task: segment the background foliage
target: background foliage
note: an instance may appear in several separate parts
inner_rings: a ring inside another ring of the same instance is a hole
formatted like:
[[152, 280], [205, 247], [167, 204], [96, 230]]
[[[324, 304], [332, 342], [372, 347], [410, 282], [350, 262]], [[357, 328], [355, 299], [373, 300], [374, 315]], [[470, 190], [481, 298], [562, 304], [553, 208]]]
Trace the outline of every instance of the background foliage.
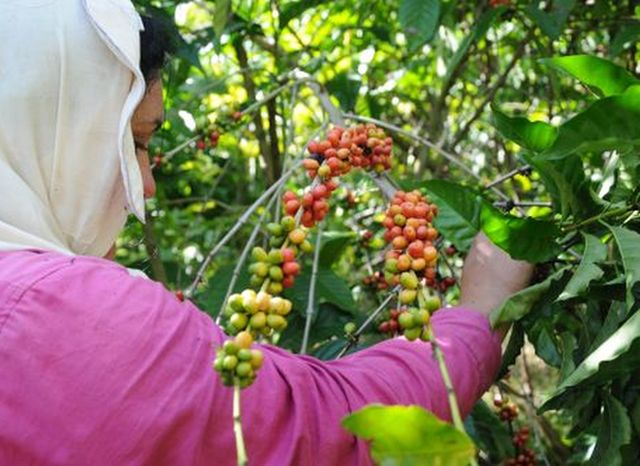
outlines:
[[[167, 1], [137, 0], [140, 9], [165, 19], [174, 31], [178, 55], [165, 72], [167, 120], [152, 149], [163, 159], [156, 169], [158, 196], [149, 202], [149, 221], [146, 226], [131, 222], [119, 243], [118, 261], [144, 270], [173, 289], [187, 288], [207, 253], [261, 193], [303, 152], [304, 145], [327, 120], [326, 108], [313, 87], [317, 82], [340, 110], [393, 124], [412, 136], [396, 134], [396, 163], [391, 176], [405, 187], [425, 189], [442, 209], [438, 226], [446, 240], [463, 253], [480, 229], [514, 257], [542, 264], [537, 283], [508, 300], [493, 315], [494, 322], [515, 321], [502, 374], [511, 366], [512, 374], [494, 389], [511, 396], [527, 414], [540, 464], [640, 465], [640, 309], [640, 224], [638, 217], [640, 82], [636, 79], [640, 14], [635, 0], [478, 1], [402, 0], [235, 0]], [[333, 358], [344, 343], [343, 324], [363, 321], [381, 298], [362, 285], [362, 279], [379, 266], [380, 237], [362, 241], [363, 231], [378, 232], [382, 200], [375, 185], [366, 177], [352, 177], [342, 186], [335, 214], [325, 222], [309, 351], [321, 358]], [[204, 311], [216, 315], [259, 210], [217, 256], [206, 274], [207, 285], [195, 298]], [[508, 433], [487, 404], [480, 403], [466, 422], [484, 464], [497, 464], [513, 453]], [[305, 320], [311, 268], [309, 264], [290, 294], [298, 314], [280, 344], [298, 352]], [[198, 150], [195, 143], [214, 129], [222, 133], [217, 147]], [[457, 276], [462, 259], [455, 255], [441, 273]], [[360, 343], [362, 347], [383, 338], [372, 326]], [[302, 172], [289, 181], [289, 186], [305, 185]], [[447, 302], [456, 303], [457, 289], [446, 291]], [[246, 285], [248, 276], [243, 272], [235, 287]]]

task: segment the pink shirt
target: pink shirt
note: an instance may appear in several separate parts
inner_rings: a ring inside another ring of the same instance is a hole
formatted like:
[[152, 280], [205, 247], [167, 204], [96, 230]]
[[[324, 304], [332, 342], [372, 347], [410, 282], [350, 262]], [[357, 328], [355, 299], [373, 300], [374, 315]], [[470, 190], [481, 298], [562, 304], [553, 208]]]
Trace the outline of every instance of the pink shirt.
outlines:
[[[0, 465], [58, 464], [63, 465], [234, 465], [236, 460], [232, 423], [232, 390], [223, 386], [211, 367], [215, 348], [226, 337], [218, 326], [189, 302], [181, 303], [159, 283], [131, 277], [122, 266], [97, 258], [65, 256], [50, 252], [20, 251], [0, 254]], [[450, 418], [445, 390], [428, 344], [395, 338], [335, 362], [323, 362], [311, 357], [296, 356], [273, 346], [264, 346], [265, 362], [254, 385], [242, 392], [243, 423], [251, 466], [371, 465], [366, 443], [355, 439], [339, 425], [343, 416], [369, 403], [419, 404], [443, 418]], [[464, 416], [492, 382], [500, 361], [500, 340], [491, 332], [487, 319], [478, 313], [458, 308], [436, 313], [433, 323], [446, 357]]]

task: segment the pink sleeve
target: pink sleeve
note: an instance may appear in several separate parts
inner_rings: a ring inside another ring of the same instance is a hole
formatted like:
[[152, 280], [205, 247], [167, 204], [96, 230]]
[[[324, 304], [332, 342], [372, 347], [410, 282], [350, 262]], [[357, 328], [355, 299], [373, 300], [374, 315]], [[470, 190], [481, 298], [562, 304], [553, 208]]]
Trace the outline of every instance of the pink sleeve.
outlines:
[[[8, 375], [0, 380], [0, 419], [12, 419], [0, 424], [0, 464], [44, 463], [71, 464], [235, 465], [235, 447], [232, 428], [232, 390], [222, 385], [211, 367], [215, 348], [225, 337], [219, 327], [190, 303], [181, 303], [158, 283], [130, 277], [120, 268], [89, 259], [73, 259], [57, 270], [45, 274], [28, 288], [15, 288], [0, 309], [0, 372]], [[367, 403], [420, 404], [446, 419], [449, 415], [444, 388], [428, 345], [398, 339], [380, 344], [336, 362], [322, 362], [314, 358], [296, 356], [276, 347], [264, 346], [266, 360], [255, 384], [242, 392], [243, 422], [251, 465], [371, 465], [366, 445], [344, 431], [339, 424], [343, 416]], [[491, 382], [500, 361], [500, 346], [485, 318], [476, 313], [459, 309], [438, 312], [433, 320], [465, 415]]]
[[[273, 425], [276, 433], [282, 428], [291, 433], [286, 437], [298, 441], [295, 450], [287, 441], [281, 444], [264, 442], [248, 433], [255, 452], [273, 455], [274, 465], [277, 457], [292, 461], [281, 464], [371, 464], [366, 444], [358, 442], [339, 426], [343, 416], [368, 404], [376, 402], [386, 404], [419, 404], [444, 419], [451, 419], [445, 388], [429, 344], [396, 338], [376, 345], [338, 361], [325, 362], [309, 357], [294, 356], [280, 349], [267, 347], [267, 361], [255, 385], [247, 390], [243, 406], [251, 419], [256, 411], [264, 425]], [[439, 311], [434, 315], [433, 324], [445, 357], [463, 416], [467, 415], [480, 396], [489, 388], [498, 369], [501, 357], [500, 340], [491, 330], [487, 319], [479, 313], [458, 308]], [[320, 463], [314, 463], [319, 456], [324, 460]]]

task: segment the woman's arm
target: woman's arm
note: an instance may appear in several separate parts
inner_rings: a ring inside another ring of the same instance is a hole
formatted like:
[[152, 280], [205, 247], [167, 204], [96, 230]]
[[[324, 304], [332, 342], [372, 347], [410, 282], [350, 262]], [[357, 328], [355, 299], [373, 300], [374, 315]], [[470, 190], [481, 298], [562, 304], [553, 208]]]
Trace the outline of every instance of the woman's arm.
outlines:
[[[200, 464], [235, 465], [235, 447], [232, 425], [232, 390], [223, 386], [211, 366], [216, 349], [226, 337], [213, 321], [189, 302], [181, 303], [159, 283], [131, 277], [126, 270], [99, 259], [58, 257], [54, 262], [57, 269], [31, 285], [24, 284], [0, 339], [0, 365], [8, 376], [0, 387], [0, 411], [4, 418], [17, 420], [0, 428], [0, 458], [48, 457], [83, 464]], [[341, 417], [369, 403], [418, 404], [447, 419], [450, 415], [444, 387], [429, 345], [399, 338], [382, 343], [336, 362], [323, 362], [311, 357], [297, 356], [279, 348], [264, 344], [265, 362], [254, 385], [242, 392], [243, 425], [252, 465], [370, 465], [368, 447], [340, 427]], [[491, 383], [500, 361], [500, 341], [482, 314], [461, 308], [437, 312], [432, 319], [464, 416]]]

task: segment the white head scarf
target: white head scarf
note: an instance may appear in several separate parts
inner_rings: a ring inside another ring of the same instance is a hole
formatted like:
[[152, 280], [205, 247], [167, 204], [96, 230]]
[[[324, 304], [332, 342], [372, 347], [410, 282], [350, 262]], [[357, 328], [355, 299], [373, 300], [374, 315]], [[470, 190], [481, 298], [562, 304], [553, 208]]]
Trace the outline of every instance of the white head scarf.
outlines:
[[139, 69], [141, 20], [129, 0], [0, 0], [0, 250], [33, 249], [54, 250], [68, 254], [104, 256], [120, 232], [130, 212], [144, 222], [144, 195], [130, 124], [132, 114], [145, 93], [144, 79]]

